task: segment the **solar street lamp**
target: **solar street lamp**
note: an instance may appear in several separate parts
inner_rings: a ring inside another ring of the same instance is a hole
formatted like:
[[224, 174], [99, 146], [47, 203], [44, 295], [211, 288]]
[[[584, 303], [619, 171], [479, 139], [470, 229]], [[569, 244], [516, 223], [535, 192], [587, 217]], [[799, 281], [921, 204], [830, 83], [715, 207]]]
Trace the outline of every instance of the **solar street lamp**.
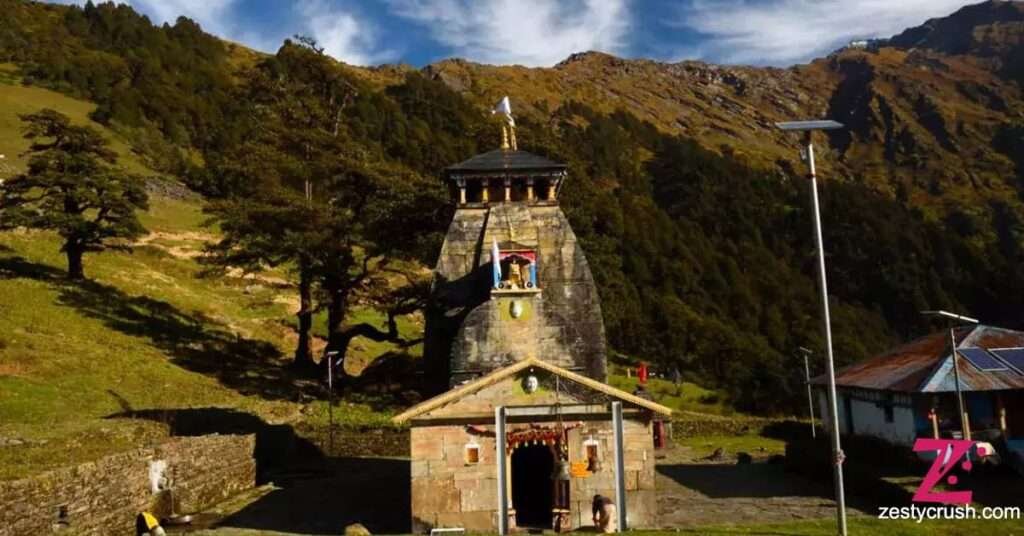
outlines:
[[837, 516], [838, 532], [840, 536], [847, 536], [847, 526], [842, 466], [845, 457], [841, 448], [839, 433], [837, 401], [833, 353], [824, 251], [812, 137], [813, 132], [817, 130], [831, 130], [843, 128], [843, 124], [830, 120], [815, 120], [775, 123], [776, 127], [785, 132], [797, 132], [803, 134], [802, 159], [808, 163], [815, 237], [818, 261], [819, 282], [822, 305], [822, 320], [824, 328], [826, 357], [826, 368], [828, 383], [829, 418], [831, 426], [831, 443]]
[[959, 363], [957, 346], [955, 336], [955, 322], [973, 324], [979, 324], [978, 320], [973, 318], [941, 310], [935, 310], [931, 311], [921, 311], [922, 314], [928, 316], [938, 316], [950, 319], [949, 328], [950, 341], [953, 364], [955, 386], [955, 390], [958, 407], [960, 427], [963, 439], [971, 439], [970, 429], [969, 429], [959, 372]]

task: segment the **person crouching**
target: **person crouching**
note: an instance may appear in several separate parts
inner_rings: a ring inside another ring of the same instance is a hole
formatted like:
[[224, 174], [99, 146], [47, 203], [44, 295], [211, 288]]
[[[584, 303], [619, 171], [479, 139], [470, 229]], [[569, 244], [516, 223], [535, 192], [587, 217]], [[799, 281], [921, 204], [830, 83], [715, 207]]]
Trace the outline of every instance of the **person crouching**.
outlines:
[[611, 499], [598, 494], [594, 496], [592, 505], [593, 519], [597, 532], [612, 533], [616, 532], [616, 507]]

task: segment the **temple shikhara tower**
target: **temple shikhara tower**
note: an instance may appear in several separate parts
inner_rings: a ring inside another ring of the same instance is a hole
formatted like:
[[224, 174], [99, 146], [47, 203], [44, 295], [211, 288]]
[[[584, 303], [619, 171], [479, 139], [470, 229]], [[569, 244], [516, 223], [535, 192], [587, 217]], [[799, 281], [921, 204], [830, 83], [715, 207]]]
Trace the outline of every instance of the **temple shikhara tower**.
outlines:
[[584, 254], [558, 202], [559, 191], [568, 174], [566, 166], [524, 151], [498, 148], [448, 168], [446, 179], [457, 207], [436, 266], [433, 298], [428, 318], [425, 355], [437, 383], [447, 388], [532, 356], [604, 382], [606, 346], [598, 293]]
[[[592, 496], [616, 497], [616, 466], [611, 409], [614, 401], [623, 407], [622, 491], [631, 526], [654, 526], [656, 513], [652, 421], [670, 409], [606, 385], [606, 345], [598, 291], [583, 251], [558, 203], [561, 186], [571, 177], [566, 165], [518, 149], [508, 99], [495, 110], [506, 116], [502, 147], [448, 167], [445, 176], [456, 209], [437, 263], [431, 301], [427, 311], [424, 357], [429, 380], [439, 394], [397, 416], [395, 421], [411, 423], [412, 528], [416, 533], [439, 527], [457, 527], [488, 532], [500, 528], [501, 496], [507, 500], [507, 527], [570, 529], [590, 525]], [[499, 449], [496, 407], [507, 413], [504, 449]]]

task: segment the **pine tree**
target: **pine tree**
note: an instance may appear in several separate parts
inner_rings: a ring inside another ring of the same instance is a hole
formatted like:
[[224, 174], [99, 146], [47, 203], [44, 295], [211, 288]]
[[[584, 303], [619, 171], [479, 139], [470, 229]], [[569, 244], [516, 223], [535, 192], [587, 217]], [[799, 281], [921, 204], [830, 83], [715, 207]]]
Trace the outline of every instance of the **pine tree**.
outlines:
[[72, 125], [69, 118], [51, 109], [44, 109], [39, 112], [20, 116], [25, 125], [25, 138], [32, 141], [27, 171], [0, 185], [0, 226], [7, 229], [21, 227], [56, 231], [64, 240], [61, 250], [67, 257], [69, 279], [84, 279], [83, 255], [108, 249], [130, 250], [129, 241], [143, 234], [145, 230], [136, 216], [136, 209], [147, 209], [148, 199], [141, 179], [116, 168], [116, 155], [108, 146], [108, 141], [91, 127]]

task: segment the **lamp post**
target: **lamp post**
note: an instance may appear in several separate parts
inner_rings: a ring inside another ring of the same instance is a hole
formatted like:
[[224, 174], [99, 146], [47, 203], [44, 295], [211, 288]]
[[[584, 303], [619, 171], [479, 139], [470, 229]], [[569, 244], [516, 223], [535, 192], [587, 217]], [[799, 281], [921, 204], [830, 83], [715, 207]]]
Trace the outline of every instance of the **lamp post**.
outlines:
[[932, 311], [922, 311], [921, 314], [929, 316], [940, 316], [950, 320], [949, 325], [950, 346], [953, 364], [956, 397], [958, 406], [959, 420], [963, 439], [970, 440], [971, 436], [966, 411], [959, 372], [959, 364], [957, 348], [955, 336], [955, 326], [954, 321], [972, 324], [978, 324], [978, 320], [973, 318], [941, 310], [934, 310]]
[[809, 404], [809, 413], [812, 438], [816, 438], [816, 432], [814, 412], [814, 405], [812, 389], [810, 382], [809, 361], [809, 357], [812, 353], [809, 349], [802, 347], [798, 347], [799, 350], [803, 357], [805, 368], [805, 383], [807, 391]]
[[809, 168], [808, 176], [812, 201], [814, 230], [818, 261], [819, 282], [822, 306], [822, 320], [824, 329], [826, 356], [826, 369], [828, 381], [828, 406], [831, 429], [831, 444], [838, 530], [840, 536], [847, 536], [847, 526], [842, 466], [845, 457], [841, 448], [839, 433], [837, 401], [833, 353], [824, 251], [812, 137], [812, 133], [817, 130], [830, 130], [843, 128], [842, 124], [829, 120], [818, 120], [775, 123], [776, 127], [785, 132], [801, 132], [804, 136], [804, 156]]
[[333, 414], [334, 400], [333, 377], [333, 371], [336, 364], [334, 359], [340, 352], [333, 350], [325, 352], [324, 358], [327, 359], [328, 387], [329, 393], [328, 402], [329, 424], [329, 435], [328, 456], [333, 456], [334, 438], [334, 421]]

